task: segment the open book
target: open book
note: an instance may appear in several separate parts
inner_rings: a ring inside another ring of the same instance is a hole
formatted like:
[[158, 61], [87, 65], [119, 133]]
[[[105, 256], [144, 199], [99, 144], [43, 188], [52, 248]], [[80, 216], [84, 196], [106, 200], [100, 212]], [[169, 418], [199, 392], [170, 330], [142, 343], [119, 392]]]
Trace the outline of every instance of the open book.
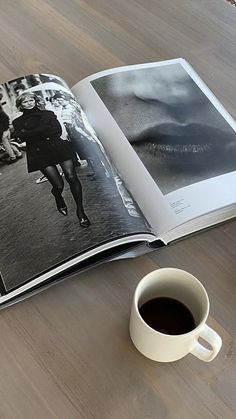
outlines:
[[60, 280], [76, 271], [81, 271], [104, 261], [122, 257], [135, 256], [236, 216], [236, 145], [235, 122], [187, 62], [183, 58], [168, 61], [117, 68], [92, 75], [79, 82], [71, 90], [61, 77], [48, 74], [35, 74], [22, 77], [2, 84], [0, 91], [1, 108], [0, 113], [0, 182], [1, 186], [0, 203], [0, 272], [0, 306], [10, 304]]

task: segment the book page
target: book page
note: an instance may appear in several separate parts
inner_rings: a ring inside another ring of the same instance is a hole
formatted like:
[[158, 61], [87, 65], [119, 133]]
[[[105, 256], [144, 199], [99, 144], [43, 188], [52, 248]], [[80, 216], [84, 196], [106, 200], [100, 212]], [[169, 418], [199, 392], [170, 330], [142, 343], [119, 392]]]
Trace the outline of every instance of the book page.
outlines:
[[[153, 201], [148, 200], [150, 221], [161, 234], [163, 230], [159, 224], [166, 228], [165, 218], [170, 220], [169, 231], [181, 224], [207, 213], [224, 207], [236, 202], [235, 174], [236, 162], [236, 147], [235, 122], [187, 62], [181, 58], [162, 62], [128, 66], [104, 71], [91, 76], [76, 85], [74, 90], [82, 99], [83, 105], [97, 130], [101, 132], [106, 144], [110, 141], [111, 154], [113, 147], [117, 154], [115, 143], [127, 139], [156, 185], [156, 191], [152, 190]], [[147, 215], [147, 200], [142, 201], [143, 186], [140, 190], [134, 188], [134, 195]], [[147, 191], [152, 188], [150, 178], [142, 172], [145, 179]], [[159, 201], [161, 208], [165, 208], [164, 223], [162, 213], [156, 210]], [[132, 177], [127, 172], [127, 181]], [[161, 221], [155, 223], [155, 217]]]
[[64, 81], [56, 76], [45, 74], [33, 74], [2, 84], [0, 88], [0, 183], [1, 187], [0, 200], [0, 229], [1, 233], [0, 250], [1, 294], [8, 293], [55, 268], [60, 267], [63, 263], [67, 269], [75, 258], [79, 262], [81, 255], [87, 254], [90, 258], [99, 246], [103, 250], [117, 242], [121, 244], [140, 240], [154, 240], [150, 227], [95, 133], [89, 125], [83, 111]]
[[[81, 81], [72, 88], [74, 95], [80, 102], [92, 126], [93, 126], [102, 142], [115, 164], [132, 194], [135, 198], [150, 224], [154, 233], [158, 236], [162, 236], [164, 232], [175, 227], [177, 223], [173, 212], [166, 201], [163, 194], [134, 149], [130, 143], [121, 128], [113, 117], [103, 101], [96, 92], [92, 85], [92, 81], [96, 79], [96, 75], [87, 78]], [[109, 74], [114, 70], [108, 70], [97, 75]], [[113, 71], [123, 71], [120, 68]]]

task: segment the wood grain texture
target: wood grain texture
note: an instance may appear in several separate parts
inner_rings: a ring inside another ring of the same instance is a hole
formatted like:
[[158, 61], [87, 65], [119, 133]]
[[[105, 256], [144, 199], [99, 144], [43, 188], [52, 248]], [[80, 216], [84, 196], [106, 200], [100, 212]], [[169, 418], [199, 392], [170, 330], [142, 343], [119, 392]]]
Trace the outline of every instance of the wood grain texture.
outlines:
[[[235, 418], [236, 414], [236, 279], [236, 222], [230, 222], [134, 260], [113, 262], [72, 278], [38, 295], [0, 312], [0, 367], [0, 419], [6, 419], [128, 419], [159, 418], [196, 419]], [[223, 0], [66, 0], [0, 0], [0, 78], [2, 82], [31, 72], [48, 72], [60, 75], [71, 85], [85, 76], [108, 67], [180, 57], [187, 59], [236, 119], [236, 77], [236, 9]], [[131, 344], [128, 333], [129, 314], [133, 292], [141, 276], [159, 267], [174, 266], [190, 271], [202, 281], [210, 295], [211, 307], [209, 323], [223, 338], [222, 352], [211, 364], [205, 364], [190, 355], [172, 364], [161, 364], [150, 361], [141, 356]]]

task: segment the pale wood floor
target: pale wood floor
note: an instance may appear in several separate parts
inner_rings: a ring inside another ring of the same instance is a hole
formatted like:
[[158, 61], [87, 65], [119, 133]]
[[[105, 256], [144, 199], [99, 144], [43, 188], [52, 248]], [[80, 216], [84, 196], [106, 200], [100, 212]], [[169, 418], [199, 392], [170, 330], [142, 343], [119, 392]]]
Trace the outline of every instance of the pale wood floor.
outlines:
[[[236, 254], [236, 222], [232, 222], [179, 242], [174, 245], [134, 260], [114, 262], [74, 277], [47, 291], [0, 313], [0, 327], [1, 333], [0, 419], [79, 419], [141, 419], [146, 418], [201, 419], [233, 419], [236, 415], [236, 301], [235, 290]], [[71, 85], [88, 74], [113, 66], [181, 57], [187, 59], [236, 119], [236, 9], [223, 0], [198, 1], [194, 0], [66, 0], [8, 0], [0, 2], [0, 78], [2, 82], [31, 72], [50, 72], [63, 76]], [[133, 291], [141, 276], [160, 266], [175, 266], [189, 271], [198, 276], [208, 290], [211, 302], [211, 315], [208, 322], [223, 338], [223, 350], [213, 363], [205, 364], [191, 356], [173, 364], [157, 364], [142, 357], [131, 344], [128, 333], [128, 320]]]

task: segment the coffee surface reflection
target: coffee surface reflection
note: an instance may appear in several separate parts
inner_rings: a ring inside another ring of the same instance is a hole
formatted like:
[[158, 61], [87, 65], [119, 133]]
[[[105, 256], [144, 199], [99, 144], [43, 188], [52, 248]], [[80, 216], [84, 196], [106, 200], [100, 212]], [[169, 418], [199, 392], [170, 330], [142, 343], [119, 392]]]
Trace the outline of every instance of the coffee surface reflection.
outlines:
[[145, 322], [153, 329], [162, 333], [170, 335], [178, 335], [187, 333], [194, 329], [196, 326], [194, 318], [191, 312], [184, 304], [177, 300], [172, 298], [166, 297], [158, 297], [150, 300], [144, 303], [139, 309], [140, 314]]

